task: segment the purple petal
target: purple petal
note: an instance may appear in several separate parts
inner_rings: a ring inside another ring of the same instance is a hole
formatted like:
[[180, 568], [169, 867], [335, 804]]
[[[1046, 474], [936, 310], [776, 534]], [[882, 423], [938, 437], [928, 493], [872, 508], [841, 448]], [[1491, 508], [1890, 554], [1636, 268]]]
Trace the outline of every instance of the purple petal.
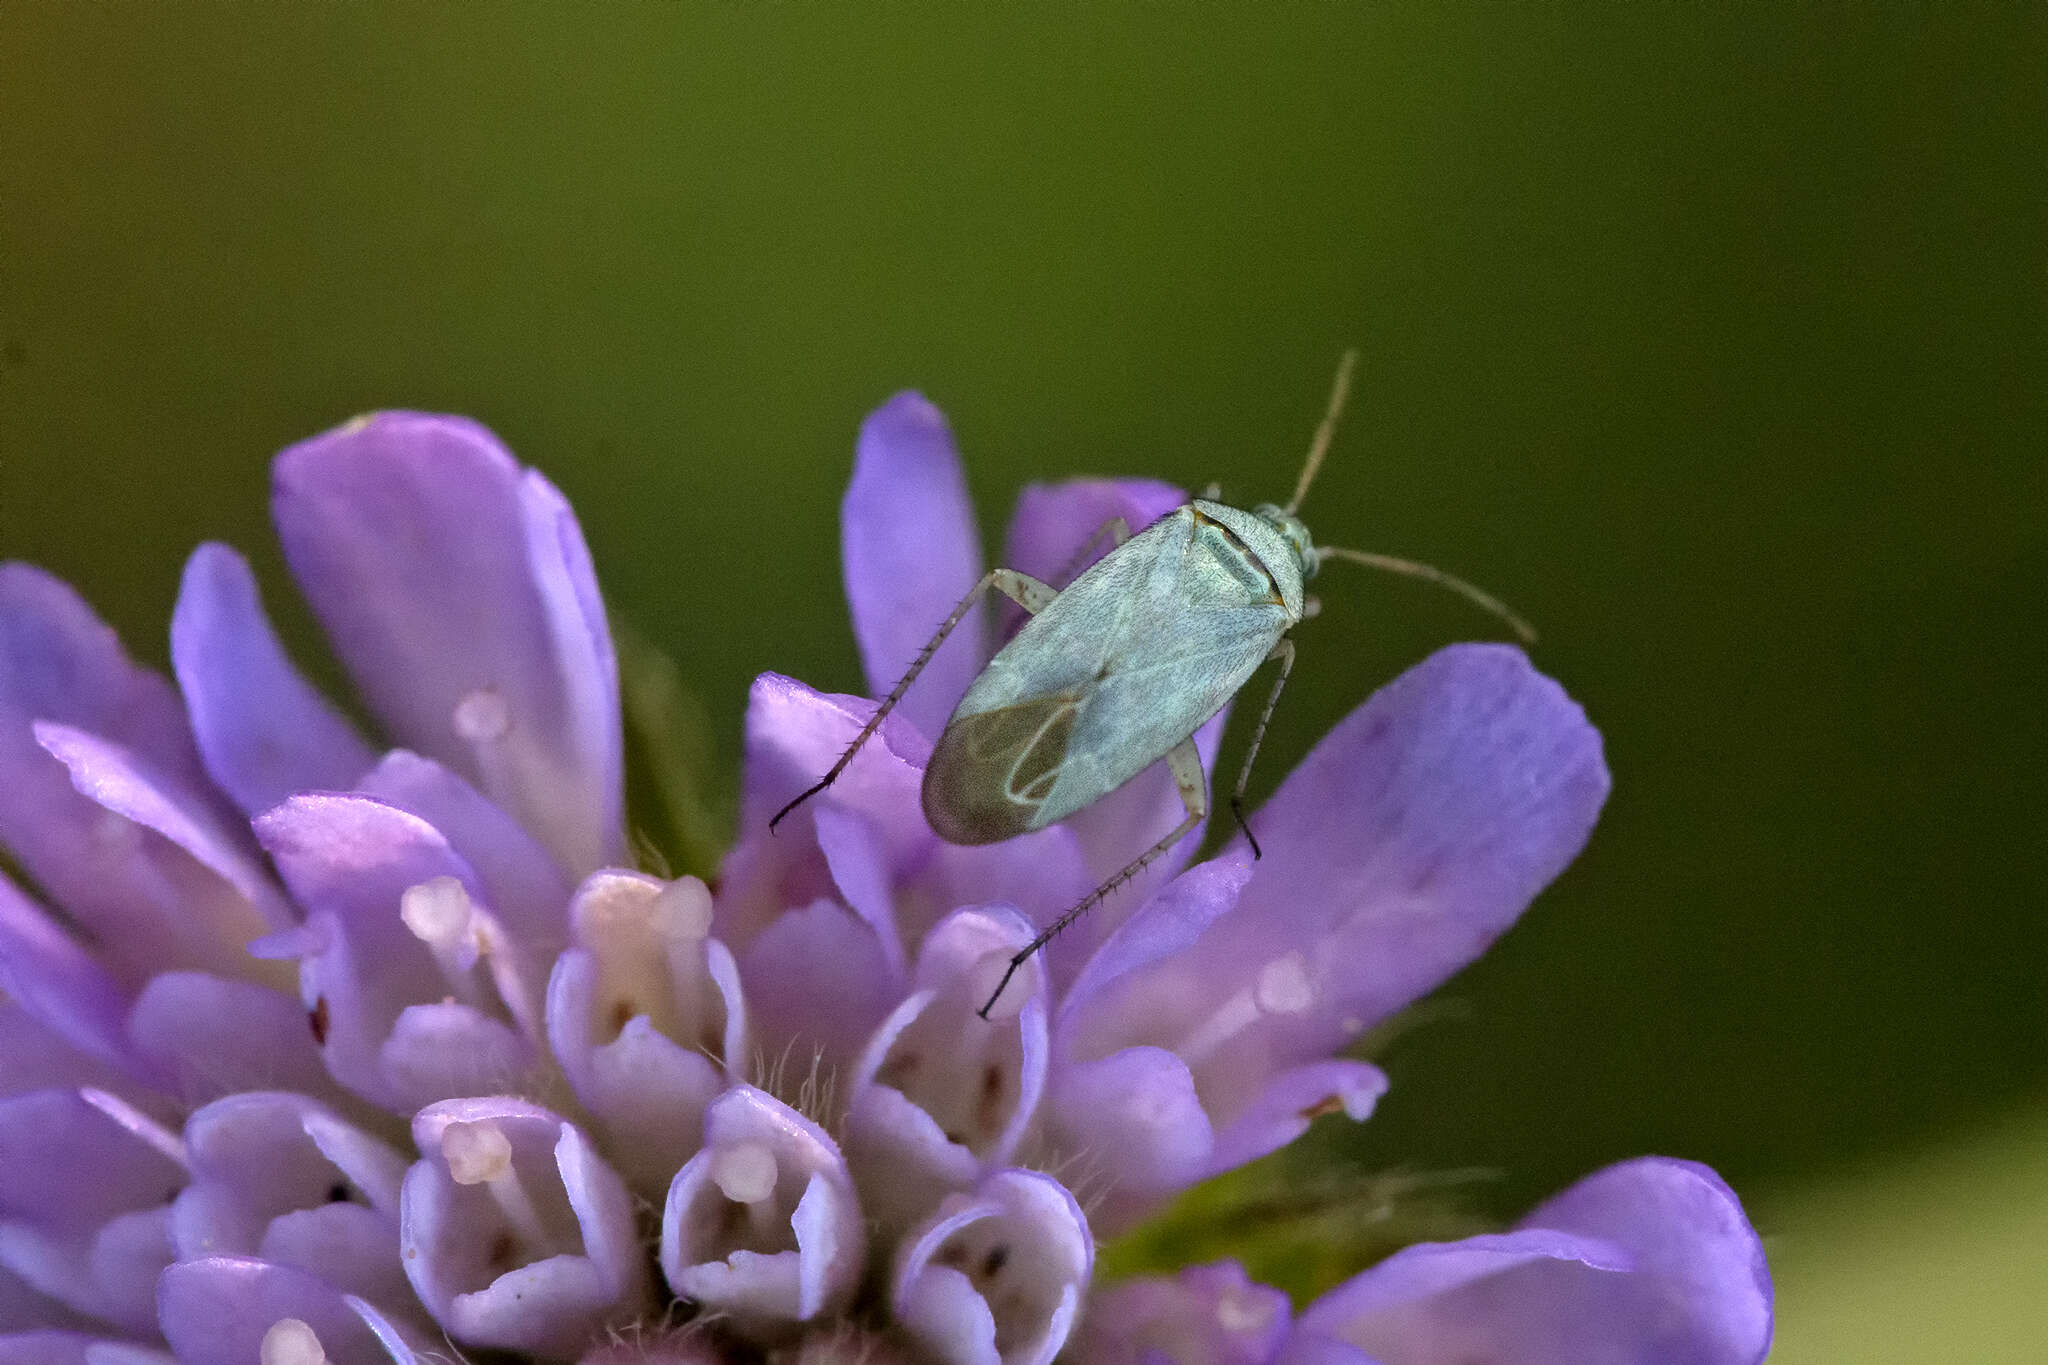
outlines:
[[129, 1005], [122, 987], [43, 911], [0, 874], [0, 987], [33, 1019], [79, 1051], [126, 1074], [157, 1080], [130, 1047], [124, 1027]]
[[898, 1250], [891, 1278], [891, 1303], [899, 1322], [937, 1356], [962, 1365], [1050, 1365], [1070, 1333], [1092, 1270], [1093, 1248], [1085, 1218], [1069, 1192], [1049, 1175], [1010, 1169], [989, 1177], [971, 1194], [951, 1196], [923, 1227], [908, 1236]]
[[125, 1106], [118, 1108], [86, 1098], [95, 1092], [45, 1090], [0, 1099], [0, 1213], [63, 1232], [85, 1232], [117, 1214], [162, 1204], [185, 1183], [185, 1171], [177, 1159], [163, 1148], [163, 1135], [151, 1125], [153, 1141], [138, 1134]]
[[0, 838], [37, 882], [75, 913], [100, 901], [105, 870], [90, 859], [93, 809], [73, 792], [66, 776], [35, 743], [29, 725], [38, 720], [54, 721], [93, 731], [132, 749], [157, 770], [198, 786], [206, 780], [176, 694], [160, 675], [130, 663], [114, 634], [67, 585], [30, 565], [0, 562]]
[[210, 1254], [254, 1256], [318, 1274], [340, 1289], [393, 1305], [411, 1305], [414, 1299], [399, 1262], [397, 1211], [406, 1158], [395, 1149], [348, 1124], [331, 1110], [302, 1096], [275, 1092], [237, 1094], [198, 1110], [187, 1123], [185, 1135], [192, 1180], [174, 1204], [170, 1236], [181, 1258], [199, 1258]]
[[178, 1140], [142, 1113], [102, 1092], [42, 1091], [0, 1101], [0, 1266], [71, 1309], [137, 1331], [149, 1331], [153, 1322], [153, 1289], [156, 1276], [171, 1259], [166, 1202], [186, 1180]]
[[893, 979], [902, 979], [907, 965], [898, 923], [892, 873], [883, 844], [871, 821], [835, 802], [822, 804], [813, 814], [817, 844], [843, 902], [873, 931]]
[[[377, 1102], [406, 1109], [450, 1092], [501, 1085], [524, 1070], [537, 1033], [540, 989], [516, 944], [505, 941], [484, 909], [480, 879], [436, 829], [417, 817], [369, 797], [315, 794], [294, 797], [256, 820], [254, 828], [295, 896], [310, 912], [307, 931], [288, 946], [300, 957], [300, 996], [312, 1012], [328, 1068], [344, 1085]], [[472, 926], [458, 945], [432, 947], [408, 926], [401, 909], [408, 891], [432, 885], [461, 894]], [[478, 941], [492, 944], [488, 954], [476, 950]]]
[[860, 1208], [840, 1150], [822, 1128], [760, 1090], [738, 1085], [716, 1100], [705, 1116], [705, 1146], [676, 1174], [664, 1210], [660, 1258], [665, 1277], [678, 1295], [731, 1318], [740, 1331], [759, 1336], [779, 1336], [795, 1323], [813, 1321], [837, 1311], [853, 1296], [866, 1250]]
[[451, 769], [405, 750], [389, 752], [362, 777], [357, 790], [425, 820], [444, 836], [452, 848], [474, 869], [499, 919], [534, 962], [550, 961], [566, 943], [570, 884], [550, 854], [514, 819]]
[[187, 562], [170, 630], [174, 668], [208, 772], [246, 814], [254, 814], [301, 790], [349, 790], [374, 761], [374, 754], [351, 725], [290, 662], [264, 611], [253, 573], [239, 554], [223, 544], [204, 544]]
[[254, 1362], [262, 1356], [265, 1337], [274, 1331], [295, 1342], [305, 1340], [296, 1334], [308, 1330], [329, 1362], [339, 1365], [382, 1365], [393, 1358], [341, 1293], [320, 1278], [305, 1271], [250, 1258], [223, 1256], [181, 1261], [164, 1272], [157, 1294], [161, 1328], [182, 1362]]
[[803, 908], [784, 912], [756, 937], [741, 960], [751, 1034], [759, 1054], [805, 1066], [815, 1057], [820, 1067], [835, 1073], [852, 1064], [862, 1043], [887, 1014], [902, 990], [902, 980], [870, 925], [834, 901], [821, 899]]
[[[1223, 1128], [1239, 1117], [1278, 1072], [1332, 1055], [1364, 1029], [1435, 985], [1490, 944], [1582, 847], [1608, 788], [1598, 735], [1555, 683], [1535, 672], [1520, 651], [1495, 645], [1447, 648], [1385, 688], [1320, 743], [1259, 817], [1267, 852], [1229, 915], [1217, 919], [1191, 948], [1101, 984], [1063, 1020], [1062, 1037], [1079, 1057], [1095, 1056], [1132, 1042], [1168, 1046], [1188, 1061], [1209, 1114]], [[1240, 838], [1222, 854], [1227, 861], [1246, 857]]]
[[1757, 1365], [1768, 1351], [1771, 1333], [1770, 1285], [1759, 1245], [1732, 1193], [1708, 1170], [1689, 1163], [1647, 1158], [1598, 1172], [1539, 1210], [1513, 1233], [1411, 1247], [1337, 1288], [1304, 1312], [1283, 1361], [1318, 1360], [1311, 1348], [1324, 1341], [1346, 1342], [1392, 1365], [1449, 1365], [1474, 1359], [1509, 1358], [1532, 1365]]
[[1098, 1365], [1140, 1365], [1165, 1360], [1180, 1365], [1267, 1365], [1289, 1331], [1289, 1301], [1282, 1291], [1250, 1281], [1242, 1267], [1233, 1261], [1187, 1268], [1173, 1278], [1151, 1277], [1127, 1280], [1091, 1297], [1077, 1345], [1076, 1357]]
[[[32, 728], [39, 743], [65, 766], [78, 792], [97, 806], [141, 828], [124, 832], [120, 844], [133, 866], [126, 877], [139, 888], [160, 877], [168, 886], [152, 895], [154, 917], [129, 916], [125, 925], [132, 939], [122, 946], [130, 958], [145, 952], [148, 966], [190, 965], [229, 975], [251, 975], [287, 985], [289, 975], [249, 959], [244, 945], [269, 930], [289, 927], [297, 919], [264, 868], [245, 827], [220, 809], [212, 789], [182, 785], [118, 743], [55, 722], [39, 722]], [[167, 848], [144, 830], [169, 842]]]
[[746, 719], [746, 758], [740, 841], [726, 860], [720, 881], [716, 925], [718, 937], [742, 954], [760, 932], [788, 907], [841, 896], [816, 836], [817, 811], [831, 804], [860, 815], [880, 845], [880, 856], [892, 883], [924, 862], [937, 841], [924, 821], [918, 793], [930, 744], [892, 716], [828, 790], [794, 811], [772, 834], [767, 827], [772, 814], [824, 775], [851, 743], [873, 710], [871, 702], [819, 693], [792, 679], [763, 673], [753, 684]]
[[1137, 1046], [1119, 1050], [1104, 1058], [1057, 1067], [1049, 1100], [1053, 1130], [1063, 1150], [1084, 1151], [1106, 1166], [1105, 1176], [1120, 1190], [1136, 1191], [1147, 1197], [1185, 1187], [1201, 1177], [1209, 1166], [1215, 1135], [1186, 1064], [1164, 1048]]
[[153, 977], [138, 998], [126, 1024], [132, 1048], [162, 1075], [162, 1087], [186, 1103], [202, 1103], [236, 1090], [284, 1088], [323, 1094], [333, 1085], [306, 1025], [304, 1010], [295, 997], [263, 986], [194, 972], [166, 972]]
[[916, 991], [875, 1034], [855, 1071], [846, 1128], [846, 1156], [857, 1174], [867, 1214], [891, 1235], [928, 1213], [945, 1193], [968, 1187], [984, 1171], [1007, 1164], [1035, 1115], [1046, 1074], [1046, 991], [1042, 963], [1032, 960], [1005, 989], [986, 1019], [977, 1017], [1014, 955], [1033, 937], [1033, 927], [1009, 907], [961, 910], [938, 926], [923, 945], [915, 979]]
[[[87, 1086], [119, 1092], [127, 1087], [127, 1078], [99, 1059], [70, 1045], [62, 1036], [0, 991], [0, 1098], [40, 1089], [74, 1089]], [[0, 926], [0, 983], [5, 981], [5, 928]]]
[[1088, 561], [1076, 563], [1076, 556], [1112, 517], [1123, 517], [1133, 535], [1189, 501], [1183, 489], [1155, 480], [1082, 478], [1051, 484], [1033, 483], [1021, 490], [1006, 536], [1006, 565], [1063, 588], [1114, 545], [1106, 535], [1097, 539]]
[[620, 728], [615, 662], [581, 536], [558, 492], [519, 466], [487, 430], [463, 419], [386, 412], [359, 420], [282, 452], [274, 470], [274, 511], [289, 563], [354, 678], [402, 743], [461, 771], [536, 832], [568, 870], [581, 873], [618, 860], [622, 846]]
[[[982, 576], [982, 557], [974, 515], [953, 437], [940, 411], [918, 393], [904, 392], [884, 403], [862, 425], [852, 479], [842, 505], [842, 550], [846, 592], [871, 695], [881, 697], [901, 678], [944, 620]], [[904, 698], [897, 713], [933, 739], [986, 659], [985, 610], [977, 601]]]
[[457, 1100], [430, 1106], [414, 1118], [414, 1137], [425, 1157], [404, 1178], [401, 1214], [404, 1265], [417, 1291], [439, 1322], [463, 1342], [555, 1356], [573, 1354], [608, 1328], [634, 1320], [651, 1305], [650, 1289], [634, 1224], [631, 1197], [619, 1177], [599, 1160], [576, 1127], [535, 1106], [510, 1098]]
[[[898, 918], [911, 942], [920, 941], [938, 921], [962, 906], [1003, 902], [1017, 907], [1034, 925], [1046, 923], [1075, 904], [1098, 884], [1074, 831], [1064, 823], [982, 847], [937, 843], [924, 867], [905, 883], [898, 898]], [[1064, 963], [1064, 952], [1047, 960], [1056, 967]]]
[[0, 1332], [0, 1365], [177, 1365], [171, 1356], [152, 1349], [72, 1330], [31, 1330], [18, 1332]]
[[1340, 1112], [1356, 1123], [1366, 1120], [1389, 1085], [1386, 1075], [1371, 1064], [1339, 1059], [1301, 1065], [1275, 1074], [1257, 1098], [1218, 1134], [1206, 1174], [1221, 1173], [1273, 1152], [1302, 1135], [1315, 1117]]
[[608, 1152], [635, 1193], [651, 1201], [663, 1198], [673, 1174], [700, 1144], [703, 1111], [728, 1082], [728, 1069], [748, 1057], [746, 1008], [741, 996], [738, 971], [724, 945], [705, 937], [712, 916], [709, 892], [693, 877], [666, 884], [633, 873], [596, 873], [579, 889], [571, 911], [577, 945], [556, 961], [547, 1004], [549, 1039], [574, 1092], [596, 1117]]

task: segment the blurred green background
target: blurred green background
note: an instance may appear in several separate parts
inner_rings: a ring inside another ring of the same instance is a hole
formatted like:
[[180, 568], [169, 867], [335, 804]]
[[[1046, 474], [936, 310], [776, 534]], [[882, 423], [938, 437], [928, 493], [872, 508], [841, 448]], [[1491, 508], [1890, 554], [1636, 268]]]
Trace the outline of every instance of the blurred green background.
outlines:
[[[1538, 656], [1605, 730], [1617, 789], [1588, 855], [1387, 1059], [1396, 1087], [1369, 1126], [1317, 1134], [1368, 1167], [1497, 1169], [1471, 1198], [1507, 1214], [1600, 1163], [1646, 1150], [1710, 1160], [1743, 1192], [1775, 1256], [1782, 1361], [2036, 1360], [2048, 1335], [2048, 883], [2042, 860], [2047, 522], [2048, 14], [2042, 7], [1310, 4], [1047, 6], [126, 4], [17, 0], [0, 7], [0, 548], [76, 581], [145, 657], [160, 660], [182, 555], [210, 536], [252, 551], [296, 639], [311, 648], [265, 523], [265, 463], [277, 447], [373, 406], [457, 409], [487, 421], [576, 501], [616, 611], [676, 655], [732, 758], [746, 681], [765, 667], [856, 688], [838, 580], [836, 510], [862, 413], [897, 387], [920, 386], [952, 415], [992, 544], [1021, 483], [1085, 472], [1136, 472], [1256, 498], [1285, 495], [1341, 348], [1363, 350], [1358, 402], [1307, 515], [1321, 539], [1427, 558], [1498, 590], [1545, 629]], [[1265, 790], [1349, 707], [1437, 644], [1491, 629], [1451, 597], [1335, 568], [1268, 744]]]

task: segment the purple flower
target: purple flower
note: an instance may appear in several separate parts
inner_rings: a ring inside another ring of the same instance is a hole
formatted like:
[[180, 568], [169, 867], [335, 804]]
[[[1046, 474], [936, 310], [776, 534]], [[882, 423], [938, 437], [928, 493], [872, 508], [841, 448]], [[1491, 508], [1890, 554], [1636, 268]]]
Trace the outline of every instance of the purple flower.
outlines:
[[[240, 556], [204, 545], [188, 564], [170, 633], [176, 685], [135, 664], [74, 593], [33, 567], [0, 565], [0, 842], [26, 881], [0, 880], [0, 1363], [418, 1362], [470, 1350], [549, 1362], [1142, 1361], [1420, 1365], [1477, 1359], [1749, 1365], [1768, 1347], [1771, 1292], [1755, 1238], [1730, 1192], [1701, 1167], [1650, 1159], [1599, 1172], [1503, 1234], [1402, 1250], [1301, 1311], [1230, 1263], [1105, 1287], [1092, 1283], [1096, 1238], [1139, 1224], [1188, 1187], [1287, 1144], [1321, 1114], [1367, 1118], [1387, 1080], [1345, 1052], [1359, 1035], [1472, 960], [1580, 850], [1608, 790], [1598, 737], [1566, 695], [1511, 648], [1449, 648], [1381, 690], [1323, 741], [1258, 816], [1267, 856], [1254, 863], [1241, 839], [1192, 866], [1197, 833], [1037, 959], [977, 1018], [1009, 958], [1044, 923], [1178, 820], [1173, 782], [1155, 770], [1062, 825], [988, 848], [947, 845], [924, 822], [918, 786], [938, 728], [1017, 613], [979, 607], [840, 781], [769, 834], [766, 817], [842, 753], [874, 705], [763, 674], [749, 699], [741, 824], [715, 889], [628, 866], [618, 670], [587, 550], [560, 494], [469, 421], [383, 413], [290, 448], [275, 465], [275, 511], [288, 562], [380, 729], [369, 737], [307, 682], [279, 644]], [[844, 508], [846, 580], [870, 694], [883, 692], [983, 568], [952, 437], [930, 403], [904, 394], [868, 420]], [[1183, 500], [1159, 483], [1086, 481], [1026, 490], [1010, 529], [1006, 563], [1052, 578], [1113, 514], [1140, 528]]]

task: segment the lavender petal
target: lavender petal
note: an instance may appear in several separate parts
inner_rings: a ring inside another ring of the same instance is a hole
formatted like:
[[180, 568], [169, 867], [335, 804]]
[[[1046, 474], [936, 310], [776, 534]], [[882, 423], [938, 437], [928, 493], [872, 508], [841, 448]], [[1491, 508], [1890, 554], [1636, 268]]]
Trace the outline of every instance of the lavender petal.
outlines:
[[275, 466], [273, 508], [288, 562], [354, 678], [401, 742], [462, 772], [539, 834], [566, 869], [578, 873], [617, 861], [621, 849], [619, 713], [615, 663], [580, 535], [559, 493], [519, 466], [487, 430], [465, 419], [382, 412], [283, 451]]
[[247, 1257], [217, 1256], [180, 1261], [165, 1271], [158, 1288], [157, 1307], [162, 1330], [181, 1362], [252, 1362], [262, 1357], [266, 1335], [276, 1333], [300, 1348], [299, 1359], [320, 1358], [306, 1354], [309, 1336], [332, 1365], [383, 1365], [394, 1358], [340, 1292], [316, 1274]]
[[950, 1196], [926, 1223], [906, 1237], [897, 1252], [890, 1283], [890, 1302], [898, 1321], [933, 1353], [959, 1365], [1050, 1365], [1071, 1332], [1094, 1262], [1086, 1218], [1066, 1189], [1050, 1177], [1030, 1171], [1005, 1170], [988, 1177], [973, 1193]]
[[354, 1127], [328, 1108], [303, 1096], [277, 1091], [236, 1094], [197, 1110], [186, 1123], [185, 1138], [192, 1181], [173, 1204], [170, 1232], [174, 1248], [184, 1260], [214, 1255], [252, 1256], [320, 1275], [332, 1285], [376, 1302], [411, 1306], [414, 1298], [399, 1262], [397, 1213], [406, 1158], [387, 1144]]
[[159, 973], [142, 990], [126, 1020], [131, 1049], [161, 1076], [161, 1087], [187, 1104], [199, 1104], [237, 1090], [283, 1088], [324, 1095], [334, 1087], [307, 1027], [304, 1010], [293, 996], [245, 981], [183, 971]]
[[1007, 1165], [1033, 1118], [1044, 1086], [1047, 1051], [1044, 971], [1038, 959], [1027, 963], [995, 1001], [986, 1020], [978, 1016], [1013, 957], [1033, 937], [1033, 926], [1007, 906], [962, 910], [941, 923], [923, 944], [914, 982], [916, 990], [877, 1032], [856, 1069], [846, 1124], [846, 1149], [869, 1217], [891, 1236], [927, 1214], [947, 1192], [967, 1188], [983, 1171]]
[[736, 1085], [712, 1104], [705, 1116], [704, 1147], [676, 1174], [664, 1208], [660, 1262], [669, 1284], [679, 1296], [729, 1317], [742, 1333], [771, 1340], [837, 1311], [849, 1301], [859, 1280], [865, 1247], [861, 1210], [839, 1149], [820, 1126], [758, 1089]]
[[1759, 1244], [1731, 1193], [1709, 1170], [1689, 1163], [1652, 1158], [1610, 1166], [1541, 1207], [1513, 1233], [1408, 1248], [1339, 1287], [1304, 1312], [1282, 1361], [1321, 1360], [1329, 1342], [1346, 1343], [1394, 1365], [1447, 1365], [1476, 1358], [1508, 1357], [1534, 1365], [1610, 1365], [1757, 1365], [1769, 1350], [1772, 1295]]
[[514, 1098], [450, 1100], [422, 1110], [414, 1119], [414, 1137], [425, 1157], [406, 1174], [401, 1197], [401, 1242], [406, 1272], [436, 1320], [462, 1342], [569, 1357], [608, 1328], [633, 1321], [652, 1305], [634, 1222], [631, 1197], [621, 1179], [597, 1157], [578, 1129], [553, 1114]]
[[1288, 1335], [1290, 1302], [1283, 1291], [1252, 1282], [1235, 1261], [1189, 1267], [1173, 1277], [1147, 1277], [1127, 1280], [1091, 1296], [1077, 1344], [1076, 1357], [1101, 1365], [1143, 1365], [1169, 1359], [1177, 1365], [1267, 1365]]
[[129, 1003], [124, 988], [40, 908], [0, 874], [0, 986], [30, 1017], [74, 1049], [120, 1072], [150, 1080], [158, 1079], [130, 1047], [124, 1028]]
[[[1519, 651], [1493, 645], [1445, 649], [1385, 688], [1319, 744], [1258, 817], [1266, 852], [1228, 915], [1216, 918], [1187, 950], [1116, 974], [1095, 972], [1093, 988], [1062, 1017], [1062, 1040], [1075, 1056], [1087, 1058], [1139, 1043], [1167, 1046], [1187, 1060], [1211, 1119], [1225, 1129], [1255, 1103], [1276, 1074], [1329, 1055], [1467, 962], [1503, 931], [1584, 843], [1608, 787], [1597, 734], [1556, 684], [1536, 673]], [[1220, 855], [1225, 862], [1246, 858], [1241, 838]]]
[[[943, 414], [920, 394], [905, 391], [882, 405], [863, 423], [853, 475], [842, 505], [842, 554], [847, 597], [871, 695], [883, 696], [903, 675], [943, 621], [982, 576], [982, 555], [974, 516], [957, 450]], [[929, 739], [935, 736], [986, 659], [985, 608], [976, 602], [900, 703], [899, 713]]]
[[[256, 832], [298, 901], [309, 909], [307, 929], [288, 945], [300, 959], [300, 996], [313, 1015], [328, 1069], [342, 1084], [377, 1103], [405, 1110], [446, 1094], [501, 1086], [537, 1058], [540, 984], [488, 915], [480, 879], [437, 830], [418, 817], [368, 797], [313, 794], [294, 797], [255, 821]], [[457, 941], [432, 946], [409, 926], [401, 907], [417, 888], [438, 888], [467, 906], [468, 927]], [[456, 1041], [480, 1047], [477, 1053], [447, 1050]], [[488, 954], [480, 950], [477, 934], [493, 944]]]
[[577, 945], [557, 960], [549, 988], [547, 1015], [550, 1044], [579, 1100], [596, 1116], [607, 1150], [634, 1193], [652, 1201], [662, 1198], [674, 1173], [700, 1144], [703, 1112], [729, 1081], [731, 1068], [748, 1057], [747, 1016], [737, 969], [724, 945], [706, 937], [712, 914], [709, 892], [693, 877], [666, 884], [633, 873], [596, 873], [578, 890], [570, 912]]
[[297, 791], [352, 788], [375, 756], [347, 719], [291, 664], [266, 615], [248, 562], [228, 546], [210, 543], [200, 546], [187, 562], [171, 627], [171, 648], [175, 671], [208, 772], [246, 814], [258, 813]]

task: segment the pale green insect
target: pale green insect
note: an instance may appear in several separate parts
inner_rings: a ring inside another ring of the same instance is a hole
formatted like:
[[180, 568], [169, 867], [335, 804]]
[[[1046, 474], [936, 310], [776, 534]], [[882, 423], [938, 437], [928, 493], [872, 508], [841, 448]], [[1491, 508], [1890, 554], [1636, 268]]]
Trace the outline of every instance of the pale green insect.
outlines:
[[1244, 510], [1202, 496], [1132, 536], [1122, 517], [1105, 524], [1083, 547], [1083, 556], [1107, 534], [1114, 548], [1062, 590], [1009, 568], [991, 570], [948, 616], [829, 773], [777, 813], [770, 826], [836, 780], [980, 596], [993, 587], [1032, 615], [971, 684], [938, 739], [922, 782], [922, 808], [936, 833], [955, 844], [986, 844], [1038, 830], [1093, 804], [1163, 759], [1185, 805], [1185, 820], [1048, 925], [1012, 959], [981, 1013], [986, 1018], [1017, 969], [1074, 920], [1165, 853], [1207, 817], [1207, 782], [1193, 737], [1269, 659], [1280, 666], [1231, 796], [1233, 814], [1259, 857], [1241, 802], [1263, 734], [1294, 662], [1293, 627], [1318, 611], [1304, 589], [1325, 559], [1337, 558], [1419, 577], [1460, 592], [1533, 641], [1534, 631], [1489, 594], [1426, 565], [1343, 548], [1315, 546], [1295, 513], [1320, 467], [1348, 395], [1357, 352], [1346, 352], [1291, 501]]

